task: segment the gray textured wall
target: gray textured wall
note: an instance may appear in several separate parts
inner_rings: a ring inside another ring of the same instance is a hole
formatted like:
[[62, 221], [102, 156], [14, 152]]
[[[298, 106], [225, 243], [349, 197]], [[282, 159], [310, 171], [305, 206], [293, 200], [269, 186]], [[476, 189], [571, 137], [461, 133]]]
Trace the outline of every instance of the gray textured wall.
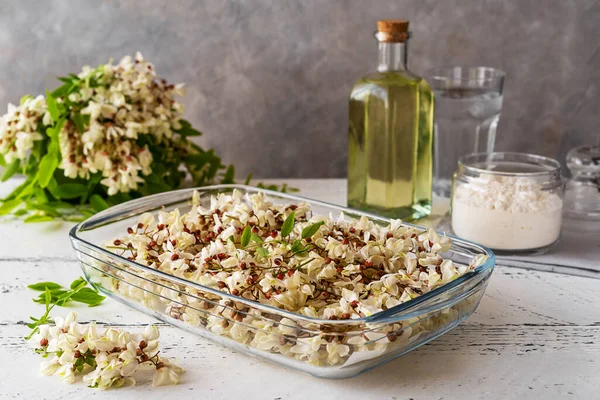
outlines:
[[200, 143], [215, 148], [227, 162], [234, 162], [241, 175], [250, 172], [262, 177], [340, 177], [345, 175], [347, 95], [357, 77], [373, 69], [376, 58], [376, 45], [372, 35], [377, 18], [405, 18], [411, 20], [410, 62], [417, 74], [437, 65], [475, 64], [499, 67], [507, 72], [504, 107], [497, 142], [499, 150], [517, 150], [562, 157], [571, 146], [596, 141], [600, 133], [600, 50], [600, 3], [596, 0], [450, 0], [444, 1], [422, 0], [259, 0], [155, 1], [3, 0], [0, 18], [0, 104], [17, 101], [23, 93], [37, 94], [55, 86], [54, 76], [77, 70], [84, 64], [97, 64], [140, 50], [169, 81], [187, 83], [186, 116], [205, 133]]

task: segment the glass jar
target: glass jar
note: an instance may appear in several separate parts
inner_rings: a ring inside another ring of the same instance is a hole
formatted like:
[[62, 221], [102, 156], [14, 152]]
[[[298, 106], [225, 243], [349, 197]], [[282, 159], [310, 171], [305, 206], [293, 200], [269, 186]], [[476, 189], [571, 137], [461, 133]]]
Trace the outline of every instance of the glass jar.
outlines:
[[562, 222], [563, 198], [563, 184], [560, 172], [560, 163], [552, 159], [536, 155], [521, 153], [504, 153], [497, 152], [471, 154], [460, 158], [458, 168], [453, 178], [451, 213], [452, 229], [457, 236], [478, 242], [491, 248], [500, 254], [537, 254], [545, 252], [559, 240]]
[[600, 145], [595, 146], [585, 146], [577, 147], [569, 151], [566, 158], [568, 168], [573, 178], [567, 182], [565, 198], [565, 217], [572, 219], [583, 220], [593, 222], [600, 228], [600, 185]]

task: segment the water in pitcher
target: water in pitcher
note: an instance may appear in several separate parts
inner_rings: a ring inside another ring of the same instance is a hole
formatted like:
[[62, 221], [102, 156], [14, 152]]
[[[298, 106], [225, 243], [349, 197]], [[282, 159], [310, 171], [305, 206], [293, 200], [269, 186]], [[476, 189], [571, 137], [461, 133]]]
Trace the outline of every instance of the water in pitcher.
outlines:
[[475, 152], [492, 152], [503, 99], [501, 92], [486, 88], [466, 88], [455, 87], [451, 88], [434, 90], [435, 99], [434, 180], [433, 189], [436, 194], [447, 197], [450, 195], [452, 176], [457, 167], [458, 159], [464, 155]]

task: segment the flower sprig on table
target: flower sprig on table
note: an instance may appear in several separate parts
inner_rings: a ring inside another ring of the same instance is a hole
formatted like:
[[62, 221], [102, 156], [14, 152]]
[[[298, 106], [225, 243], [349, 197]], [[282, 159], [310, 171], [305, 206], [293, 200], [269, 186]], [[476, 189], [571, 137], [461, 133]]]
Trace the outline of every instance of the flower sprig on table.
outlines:
[[32, 322], [26, 325], [33, 331], [24, 339], [28, 340], [38, 333], [41, 326], [52, 322], [50, 318], [50, 313], [55, 306], [59, 306], [64, 307], [73, 301], [86, 304], [90, 307], [98, 306], [106, 297], [99, 294], [97, 290], [87, 287], [87, 282], [81, 277], [71, 283], [69, 289], [63, 288], [60, 284], [52, 282], [41, 282], [27, 286], [29, 289], [42, 292], [38, 297], [33, 299], [34, 302], [44, 304], [45, 306], [45, 312], [40, 318], [30, 317]]
[[182, 118], [184, 107], [175, 98], [184, 94], [183, 84], [170, 84], [156, 75], [153, 65], [138, 52], [135, 57], [126, 56], [117, 64], [108, 63], [94, 68], [84, 67], [80, 73], [59, 78], [64, 84], [53, 91], [36, 97], [24, 96], [19, 107], [9, 104], [7, 113], [0, 118], [0, 166], [4, 167], [0, 180], [5, 181], [18, 172], [26, 174], [26, 180], [9, 195], [0, 201], [0, 215], [11, 213], [25, 217], [26, 222], [48, 221], [57, 218], [77, 221], [110, 206], [137, 197], [179, 188], [188, 172], [197, 187], [218, 183], [233, 183], [235, 172], [233, 165], [226, 166], [212, 149], [206, 150], [188, 139], [202, 134]]
[[29, 317], [34, 321], [27, 326], [33, 330], [26, 338], [40, 355], [45, 358], [41, 366], [41, 372], [45, 375], [56, 375], [68, 383], [74, 383], [77, 375], [83, 375], [83, 381], [93, 388], [106, 389], [135, 384], [134, 374], [141, 370], [154, 370], [153, 385], [158, 386], [178, 383], [183, 370], [159, 354], [158, 342], [159, 332], [157, 326], [147, 326], [143, 334], [132, 334], [117, 328], [98, 329], [95, 323], [82, 325], [77, 322], [77, 315], [71, 311], [65, 318], [57, 317], [53, 322], [50, 318], [50, 312], [56, 305], [63, 306], [72, 300], [94, 306], [104, 301], [104, 296], [99, 295], [95, 289], [87, 288], [85, 280], [79, 278], [73, 282], [67, 290], [52, 282], [42, 282], [28, 287], [43, 292], [35, 301], [44, 303], [46, 308], [44, 315], [39, 318]]

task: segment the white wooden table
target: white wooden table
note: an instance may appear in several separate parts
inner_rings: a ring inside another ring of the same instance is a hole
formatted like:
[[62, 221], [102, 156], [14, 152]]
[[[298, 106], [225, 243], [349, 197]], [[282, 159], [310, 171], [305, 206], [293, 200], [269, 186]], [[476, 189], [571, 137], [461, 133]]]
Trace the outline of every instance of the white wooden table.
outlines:
[[[499, 267], [495, 271], [485, 295], [476, 313], [466, 322], [442, 337], [392, 362], [355, 378], [343, 380], [322, 380], [237, 353], [177, 329], [162, 325], [161, 341], [167, 356], [176, 358], [186, 371], [180, 386], [155, 388], [142, 380], [136, 387], [102, 392], [88, 388], [82, 382], [71, 385], [61, 383], [57, 377], [42, 377], [38, 372], [40, 357], [30, 350], [22, 338], [29, 330], [23, 325], [30, 315], [39, 316], [43, 307], [30, 301], [34, 294], [25, 287], [31, 283], [48, 280], [67, 284], [81, 274], [68, 239], [69, 224], [25, 224], [15, 221], [0, 221], [0, 398], [40, 399], [77, 398], [85, 397], [130, 399], [145, 398], [181, 399], [429, 399], [564, 399], [600, 399], [600, 281], [594, 279]], [[97, 308], [77, 307], [81, 320], [116, 325], [132, 330], [142, 330], [144, 325], [157, 321], [114, 301], [108, 300]], [[345, 202], [345, 180], [299, 180], [291, 182], [303, 195], [341, 204]], [[69, 309], [58, 309], [55, 315], [66, 314]], [[0, 196], [7, 189], [0, 184]]]

